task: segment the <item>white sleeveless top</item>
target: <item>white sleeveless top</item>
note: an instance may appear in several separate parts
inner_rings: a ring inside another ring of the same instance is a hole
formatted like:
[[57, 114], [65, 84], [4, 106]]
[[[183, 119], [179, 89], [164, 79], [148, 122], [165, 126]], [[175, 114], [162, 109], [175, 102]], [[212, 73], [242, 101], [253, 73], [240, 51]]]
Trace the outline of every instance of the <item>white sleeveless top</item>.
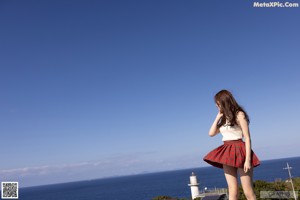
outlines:
[[225, 124], [219, 128], [220, 132], [222, 135], [223, 136], [222, 141], [235, 140], [242, 139], [243, 137], [243, 133], [241, 127], [237, 125], [231, 126], [229, 124]]

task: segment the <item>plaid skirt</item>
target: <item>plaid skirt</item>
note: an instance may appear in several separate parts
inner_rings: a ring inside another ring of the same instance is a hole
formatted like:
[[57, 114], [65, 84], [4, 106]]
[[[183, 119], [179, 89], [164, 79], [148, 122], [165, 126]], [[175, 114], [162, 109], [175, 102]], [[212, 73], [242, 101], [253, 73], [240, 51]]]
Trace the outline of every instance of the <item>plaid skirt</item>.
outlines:
[[[207, 154], [203, 159], [205, 161], [214, 167], [223, 168], [223, 164], [226, 165], [232, 166], [238, 168], [243, 168], [246, 156], [246, 152], [245, 143], [242, 139], [238, 139], [240, 140], [236, 140], [224, 141], [224, 144], [216, 148]], [[255, 167], [261, 164], [258, 158], [255, 153], [251, 150], [251, 161], [252, 167]]]

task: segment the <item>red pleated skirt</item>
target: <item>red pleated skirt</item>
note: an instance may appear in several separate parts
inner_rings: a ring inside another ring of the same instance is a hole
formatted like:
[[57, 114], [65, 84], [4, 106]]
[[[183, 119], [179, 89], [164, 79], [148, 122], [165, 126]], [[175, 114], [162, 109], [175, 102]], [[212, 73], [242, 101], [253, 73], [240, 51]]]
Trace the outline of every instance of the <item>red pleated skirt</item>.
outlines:
[[[224, 144], [216, 148], [207, 154], [203, 159], [205, 161], [215, 167], [222, 168], [223, 168], [223, 164], [226, 165], [232, 166], [238, 168], [243, 168], [246, 156], [245, 142], [241, 139], [237, 140], [224, 141]], [[255, 153], [251, 150], [251, 159], [252, 167], [255, 167], [261, 164], [258, 158]]]

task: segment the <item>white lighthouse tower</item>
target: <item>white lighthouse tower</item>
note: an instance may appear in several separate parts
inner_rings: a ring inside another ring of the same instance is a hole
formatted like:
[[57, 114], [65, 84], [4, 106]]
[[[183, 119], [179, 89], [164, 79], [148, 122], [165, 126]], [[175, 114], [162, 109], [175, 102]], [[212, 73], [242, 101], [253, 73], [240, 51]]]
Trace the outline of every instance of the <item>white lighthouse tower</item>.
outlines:
[[197, 182], [197, 178], [194, 172], [192, 172], [192, 175], [190, 177], [190, 184], [188, 184], [191, 188], [192, 199], [194, 199], [198, 197], [199, 197], [199, 183]]

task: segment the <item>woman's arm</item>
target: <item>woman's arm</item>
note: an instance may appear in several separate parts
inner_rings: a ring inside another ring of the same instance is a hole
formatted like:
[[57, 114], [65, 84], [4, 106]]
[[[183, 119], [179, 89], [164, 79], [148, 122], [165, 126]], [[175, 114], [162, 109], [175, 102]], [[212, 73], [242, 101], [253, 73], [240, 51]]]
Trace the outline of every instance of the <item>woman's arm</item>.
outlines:
[[209, 136], [213, 137], [214, 136], [220, 132], [219, 127], [218, 129], [217, 125], [220, 119], [223, 115], [223, 114], [219, 112], [216, 117], [209, 131]]
[[238, 124], [239, 124], [242, 130], [245, 141], [246, 155], [244, 167], [245, 174], [251, 167], [251, 140], [249, 128], [248, 123], [246, 120], [245, 116], [243, 112], [238, 112], [237, 117]]

